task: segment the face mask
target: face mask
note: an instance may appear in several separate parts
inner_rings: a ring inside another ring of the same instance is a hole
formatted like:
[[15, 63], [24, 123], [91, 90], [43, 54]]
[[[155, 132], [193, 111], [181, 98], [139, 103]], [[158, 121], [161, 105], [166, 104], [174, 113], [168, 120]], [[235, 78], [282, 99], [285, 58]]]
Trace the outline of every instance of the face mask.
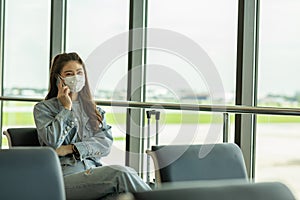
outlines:
[[85, 77], [82, 75], [73, 75], [75, 76], [71, 76], [63, 78], [64, 82], [69, 88], [72, 93], [75, 93], [80, 92], [85, 85]]

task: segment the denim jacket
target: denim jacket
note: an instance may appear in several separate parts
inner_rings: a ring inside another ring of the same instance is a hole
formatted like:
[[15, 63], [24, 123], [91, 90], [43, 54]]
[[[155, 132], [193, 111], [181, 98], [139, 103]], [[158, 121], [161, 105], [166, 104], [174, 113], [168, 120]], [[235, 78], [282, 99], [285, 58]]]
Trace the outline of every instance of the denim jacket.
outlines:
[[83, 132], [80, 139], [79, 138], [77, 123], [77, 119], [74, 113], [70, 110], [65, 109], [58, 99], [55, 97], [48, 100], [41, 101], [34, 106], [34, 118], [38, 133], [40, 144], [43, 146], [49, 146], [55, 149], [62, 145], [73, 144], [75, 145], [80, 155], [80, 157], [77, 161], [74, 156], [66, 156], [60, 157], [61, 166], [71, 166], [81, 161], [85, 169], [88, 169], [92, 167], [101, 166], [100, 158], [109, 154], [113, 140], [111, 130], [111, 126], [107, 125], [105, 117], [105, 111], [98, 107], [97, 107], [102, 117], [102, 124], [97, 132], [93, 131], [88, 121], [89, 119], [85, 112], [82, 112], [82, 120]]

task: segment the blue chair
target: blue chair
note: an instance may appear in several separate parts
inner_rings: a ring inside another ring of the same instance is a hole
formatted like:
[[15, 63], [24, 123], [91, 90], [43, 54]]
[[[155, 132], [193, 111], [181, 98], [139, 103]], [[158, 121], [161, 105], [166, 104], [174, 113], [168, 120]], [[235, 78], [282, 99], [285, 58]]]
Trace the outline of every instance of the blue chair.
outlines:
[[19, 128], [9, 128], [2, 133], [7, 137], [8, 143], [9, 148], [17, 146], [40, 146], [40, 142], [39, 144], [37, 129], [33, 127], [23, 127]]
[[147, 150], [146, 153], [152, 157], [155, 169], [155, 180], [158, 186], [162, 183], [183, 181], [202, 180], [213, 180], [236, 179], [240, 179], [248, 181], [247, 173], [242, 153], [239, 147], [233, 143], [220, 143], [216, 144], [188, 145], [172, 145], [152, 146], [152, 150]]
[[22, 199], [29, 200], [65, 200], [65, 192], [62, 172], [58, 157], [56, 153], [53, 149], [46, 147], [15, 147], [17, 148], [5, 149], [0, 149], [0, 199], [7, 200], [18, 200]]

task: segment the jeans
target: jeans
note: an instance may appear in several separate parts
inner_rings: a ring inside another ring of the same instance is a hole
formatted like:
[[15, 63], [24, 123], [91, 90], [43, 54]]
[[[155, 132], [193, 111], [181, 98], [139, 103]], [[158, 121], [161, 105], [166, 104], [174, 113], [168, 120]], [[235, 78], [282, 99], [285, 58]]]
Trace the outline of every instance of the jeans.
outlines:
[[93, 168], [85, 171], [69, 175], [64, 176], [64, 180], [66, 192], [66, 196], [68, 200], [106, 199], [113, 199], [112, 197], [116, 196], [121, 193], [130, 192], [135, 192], [151, 190], [149, 186], [139, 177], [135, 170], [129, 167], [117, 165], [112, 165], [110, 166], [105, 166]]

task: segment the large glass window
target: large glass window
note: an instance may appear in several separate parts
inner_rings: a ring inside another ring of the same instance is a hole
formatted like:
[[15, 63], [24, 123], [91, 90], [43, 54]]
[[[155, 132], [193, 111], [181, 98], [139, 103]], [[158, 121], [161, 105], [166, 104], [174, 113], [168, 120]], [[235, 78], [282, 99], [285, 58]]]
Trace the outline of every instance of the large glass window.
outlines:
[[[184, 1], [174, 0], [154, 1], [156, 0], [148, 1], [148, 26], [149, 30], [147, 36], [146, 97], [146, 101], [151, 102], [188, 103], [213, 104], [219, 103], [234, 104], [234, 99], [235, 87], [237, 23], [238, 1], [234, 0], [227, 1], [217, 0], [208, 1], [202, 0], [190, 0]], [[162, 110], [162, 118], [160, 123], [162, 126], [159, 130], [159, 136], [160, 144], [168, 144], [215, 143], [222, 142], [222, 125], [223, 115], [220, 113], [210, 113], [191, 111], [174, 111]], [[219, 82], [223, 89], [224, 87], [222, 99], [212, 102], [211, 96], [214, 88]]]
[[[66, 46], [68, 52], [73, 51], [77, 52], [83, 59], [87, 61], [87, 68], [89, 71], [89, 76], [92, 88], [95, 89], [94, 92], [95, 98], [105, 100], [109, 99], [120, 100], [126, 100], [126, 74], [128, 66], [127, 52], [128, 48], [123, 49], [127, 51], [120, 55], [114, 51], [119, 48], [121, 44], [116, 44], [119, 35], [121, 35], [128, 31], [129, 17], [129, 0], [112, 0], [108, 1], [90, 0], [72, 0], [68, 1], [67, 30], [67, 37]], [[103, 61], [103, 57], [109, 57], [110, 55], [113, 59], [108, 62]]]
[[[67, 23], [66, 52], [77, 52], [83, 58], [86, 63], [89, 78], [89, 82], [95, 99], [102, 100], [126, 100], [128, 59], [127, 60], [128, 42], [119, 38], [126, 33], [124, 32], [128, 31], [129, 23], [129, 0], [69, 0], [67, 4]], [[107, 123], [111, 125], [114, 139], [113, 147], [109, 156], [102, 161], [107, 164], [125, 164], [125, 140], [126, 130], [125, 126], [126, 112], [125, 108], [102, 107], [106, 111]]]
[[[157, 102], [188, 103], [215, 104], [220, 102], [211, 101], [212, 83], [218, 83], [208, 79], [213, 79], [219, 77], [221, 85], [224, 89], [226, 99], [220, 99], [228, 104], [234, 104], [235, 82], [236, 46], [237, 30], [237, 0], [228, 1], [216, 0], [210, 1], [200, 0], [194, 0], [182, 1], [176, 0], [154, 1], [149, 1], [148, 10], [148, 27], [156, 32], [158, 36], [154, 37], [149, 31], [147, 54], [146, 101]], [[165, 138], [177, 138], [179, 130], [185, 130], [186, 138], [198, 135], [194, 138], [190, 138], [189, 142], [198, 143], [209, 143], [222, 141], [222, 114], [184, 111], [179, 112], [168, 112], [164, 126], [160, 134]], [[163, 46], [155, 46], [151, 43], [159, 44]], [[211, 130], [215, 130], [213, 134], [209, 136]], [[180, 142], [184, 143], [184, 139]]]
[[[258, 106], [288, 107], [299, 107], [299, 98], [298, 75], [300, 72], [299, 66], [300, 62], [299, 56], [300, 50], [300, 23], [298, 19], [300, 15], [299, 11], [300, 7], [300, 2], [292, 0], [283, 1], [277, 0], [265, 0], [260, 2], [259, 42], [258, 89]], [[299, 198], [300, 193], [298, 192], [300, 187], [299, 183], [300, 177], [297, 176], [300, 166], [298, 153], [299, 151], [299, 118], [290, 116], [258, 116], [256, 143], [256, 181], [281, 181], [287, 184]]]
[[294, 107], [299, 105], [299, 99], [300, 89], [297, 83], [299, 79], [300, 67], [299, 69], [300, 61], [299, 55], [300, 53], [300, 23], [299, 19], [300, 15], [299, 11], [300, 7], [300, 2], [292, 0], [283, 1], [277, 0], [266, 0], [261, 1], [259, 35], [260, 40], [259, 43], [259, 65], [258, 98], [259, 96], [258, 104], [264, 106]]
[[29, 97], [44, 97], [48, 87], [49, 52], [50, 46], [50, 0], [41, 1], [39, 0], [10, 0], [5, 2], [5, 25], [4, 58], [4, 95], [10, 96]]
[[[202, 73], [210, 67], [215, 68], [221, 79], [225, 91], [227, 104], [234, 104], [235, 83], [237, 26], [237, 5], [238, 1], [234, 0], [227, 1], [217, 0], [208, 1], [202, 0], [191, 0], [185, 1], [173, 0], [155, 1], [149, 1], [148, 20], [148, 28], [155, 28], [166, 29], [174, 32], [174, 34], [168, 33], [173, 40], [174, 46], [183, 50], [181, 55], [173, 49], [163, 49], [163, 47], [158, 47], [147, 51], [147, 64], [149, 65], [147, 71], [147, 101], [160, 101], [177, 102], [188, 101], [194, 103], [208, 103], [210, 98], [210, 86], [207, 82], [207, 74]], [[185, 37], [204, 51], [202, 52], [193, 46], [185, 47], [186, 42]], [[200, 65], [194, 66], [191, 63], [194, 58], [201, 61]], [[165, 84], [169, 78], [174, 84], [173, 88]], [[213, 62], [213, 66], [207, 65], [207, 58]], [[182, 37], [176, 37], [176, 34], [182, 34]], [[190, 59], [186, 58], [186, 54], [192, 57]], [[156, 71], [155, 73], [151, 73], [151, 68]], [[194, 94], [196, 98], [190, 98]], [[155, 67], [162, 70], [155, 70]]]
[[[39, 0], [29, 0], [25, 1], [21, 0], [10, 0], [5, 2], [5, 12], [4, 59], [3, 94], [4, 96], [28, 98], [44, 98], [48, 87], [48, 81], [50, 38], [50, 0], [41, 1]], [[8, 128], [15, 127], [19, 127], [34, 126], [33, 115], [33, 107], [34, 103], [18, 102], [3, 102], [3, 112], [2, 131]], [[5, 137], [3, 139], [3, 148], [7, 148], [7, 141]]]

